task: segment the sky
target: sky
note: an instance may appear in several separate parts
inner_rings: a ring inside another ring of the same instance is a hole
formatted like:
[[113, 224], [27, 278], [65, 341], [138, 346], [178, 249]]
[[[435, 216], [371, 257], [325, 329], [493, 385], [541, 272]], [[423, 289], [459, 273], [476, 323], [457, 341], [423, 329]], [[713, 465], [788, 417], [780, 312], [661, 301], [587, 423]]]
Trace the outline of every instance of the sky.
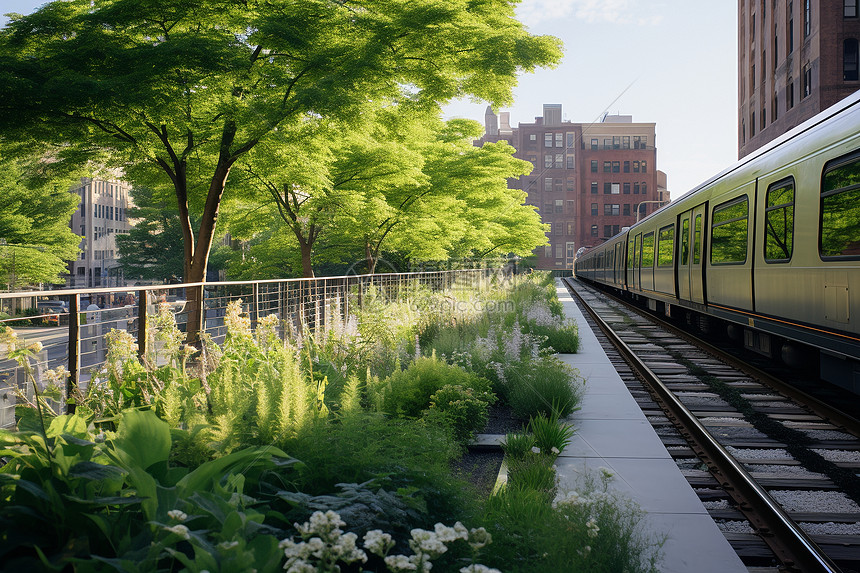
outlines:
[[[564, 58], [558, 67], [520, 76], [513, 105], [496, 111], [510, 111], [511, 125], [533, 122], [542, 112], [543, 103], [560, 103], [563, 107], [563, 119], [585, 124], [599, 119], [604, 113], [632, 115], [634, 122], [656, 123], [657, 168], [667, 173], [670, 196], [677, 198], [737, 160], [737, 3], [728, 1], [704, 2], [685, 0], [521, 0], [516, 13], [532, 34], [557, 36], [564, 43]], [[483, 122], [487, 102], [456, 101], [445, 107], [444, 116], [469, 118]], [[45, 2], [38, 0], [0, 0], [0, 12], [30, 13]], [[0, 26], [9, 20], [0, 16]]]

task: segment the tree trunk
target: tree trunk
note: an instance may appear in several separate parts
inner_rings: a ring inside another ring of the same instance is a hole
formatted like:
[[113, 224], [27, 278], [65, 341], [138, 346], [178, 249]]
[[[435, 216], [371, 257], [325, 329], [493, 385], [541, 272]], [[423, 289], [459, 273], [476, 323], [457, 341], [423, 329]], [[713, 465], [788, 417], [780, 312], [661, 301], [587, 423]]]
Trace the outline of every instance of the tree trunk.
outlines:
[[303, 276], [304, 278], [313, 278], [315, 275], [312, 266], [312, 244], [304, 241], [300, 241], [300, 248]]
[[365, 248], [365, 253], [367, 270], [367, 274], [373, 274], [375, 270], [376, 263], [376, 259], [372, 248], [370, 243], [366, 241]]

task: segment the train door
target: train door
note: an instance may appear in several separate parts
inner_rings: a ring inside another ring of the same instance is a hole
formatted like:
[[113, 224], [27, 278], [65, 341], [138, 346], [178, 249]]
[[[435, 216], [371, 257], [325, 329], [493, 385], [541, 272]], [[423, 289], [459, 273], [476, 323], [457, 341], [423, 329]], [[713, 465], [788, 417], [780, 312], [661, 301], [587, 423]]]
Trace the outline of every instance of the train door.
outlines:
[[633, 289], [641, 289], [641, 270], [640, 265], [642, 245], [642, 234], [638, 233], [635, 238], [633, 261], [634, 268], [633, 271]]
[[703, 266], [703, 230], [705, 223], [706, 204], [703, 204], [680, 215], [679, 220], [679, 252], [677, 277], [679, 298], [699, 303], [704, 305], [704, 284], [702, 272]]
[[622, 282], [622, 270], [621, 266], [623, 262], [623, 258], [622, 254], [623, 244], [621, 241], [617, 241], [615, 246], [614, 265], [614, 284], [621, 286]]
[[692, 210], [691, 226], [690, 257], [690, 271], [689, 275], [690, 285], [690, 300], [697, 303], [704, 304], [705, 300], [704, 277], [704, 242], [706, 235], [705, 231], [707, 207], [707, 203], [703, 203]]
[[626, 269], [625, 273], [626, 277], [625, 286], [628, 289], [633, 288], [634, 280], [634, 255], [635, 251], [634, 246], [634, 235], [630, 233], [627, 234], [626, 261]]

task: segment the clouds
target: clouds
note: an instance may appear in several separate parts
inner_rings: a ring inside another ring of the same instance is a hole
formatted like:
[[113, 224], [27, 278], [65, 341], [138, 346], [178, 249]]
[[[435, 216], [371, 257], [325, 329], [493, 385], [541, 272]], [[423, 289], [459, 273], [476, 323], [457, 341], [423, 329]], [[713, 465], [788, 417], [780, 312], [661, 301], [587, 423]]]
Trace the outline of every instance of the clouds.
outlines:
[[660, 6], [653, 3], [644, 3], [631, 0], [523, 0], [518, 9], [518, 15], [526, 25], [533, 26], [548, 21], [571, 18], [589, 23], [611, 23], [650, 26], [659, 24], [662, 20], [662, 14], [654, 14], [654, 8]]

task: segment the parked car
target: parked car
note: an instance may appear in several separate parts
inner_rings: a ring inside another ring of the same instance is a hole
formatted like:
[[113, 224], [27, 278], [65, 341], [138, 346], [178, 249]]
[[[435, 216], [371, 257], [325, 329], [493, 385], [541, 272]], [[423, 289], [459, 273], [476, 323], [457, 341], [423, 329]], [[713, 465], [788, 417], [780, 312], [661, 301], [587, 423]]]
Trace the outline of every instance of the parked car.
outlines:
[[60, 315], [68, 315], [69, 311], [67, 302], [59, 300], [44, 300], [36, 302], [36, 309], [40, 315], [47, 315], [41, 320], [45, 323], [51, 325], [59, 325], [62, 323], [68, 324], [68, 316], [63, 317]]

